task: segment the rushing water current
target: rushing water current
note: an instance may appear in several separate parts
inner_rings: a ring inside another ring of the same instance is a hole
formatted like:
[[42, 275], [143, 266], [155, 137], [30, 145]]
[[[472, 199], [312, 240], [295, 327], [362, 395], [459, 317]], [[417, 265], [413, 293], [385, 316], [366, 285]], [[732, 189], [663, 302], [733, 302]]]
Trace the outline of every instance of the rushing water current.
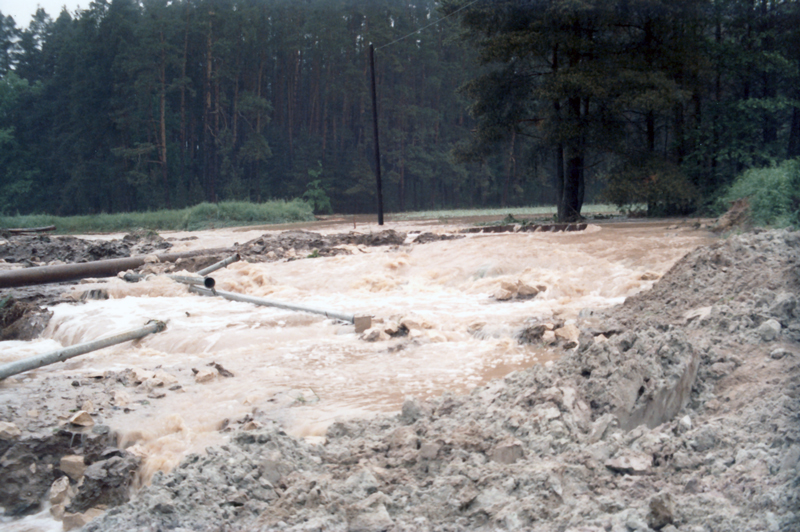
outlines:
[[[41, 339], [31, 342], [0, 342], [0, 363], [99, 338], [110, 333], [139, 327], [152, 318], [168, 322], [166, 331], [34, 371], [20, 386], [34, 386], [37, 379], [63, 372], [76, 375], [130, 368], [152, 370], [158, 367], [177, 377], [183, 389], [155, 400], [156, 408], [136, 410], [104, 420], [121, 436], [120, 444], [135, 447], [146, 458], [145, 475], [173, 467], [186, 453], [199, 451], [228, 437], [218, 430], [225, 419], [236, 420], [256, 411], [298, 436], [318, 439], [334, 420], [398, 411], [406, 396], [428, 397], [448, 391], [462, 392], [512, 371], [548, 361], [558, 355], [542, 346], [520, 345], [515, 336], [529, 317], [575, 319], [582, 308], [601, 308], [623, 302], [626, 297], [646, 289], [688, 251], [709, 241], [708, 234], [657, 222], [592, 225], [584, 232], [471, 235], [462, 239], [394, 248], [361, 248], [351, 255], [257, 264], [238, 262], [214, 274], [219, 289], [388, 320], [413, 315], [433, 326], [423, 336], [370, 343], [360, 339], [352, 326], [322, 316], [193, 295], [183, 286], [164, 277], [131, 285], [116, 278], [95, 286], [106, 290], [111, 299], [53, 306], [54, 315]], [[199, 239], [178, 243], [174, 250], [229, 245], [262, 235], [264, 230], [241, 232], [226, 230], [192, 234]], [[531, 300], [496, 301], [492, 295], [503, 280], [521, 280], [533, 285], [544, 284], [548, 289]], [[196, 384], [190, 371], [218, 362], [235, 376]], [[393, 229], [442, 231], [442, 226], [388, 225]], [[348, 232], [347, 225], [324, 229], [328, 232]], [[84, 291], [95, 285], [77, 285], [74, 289]]]

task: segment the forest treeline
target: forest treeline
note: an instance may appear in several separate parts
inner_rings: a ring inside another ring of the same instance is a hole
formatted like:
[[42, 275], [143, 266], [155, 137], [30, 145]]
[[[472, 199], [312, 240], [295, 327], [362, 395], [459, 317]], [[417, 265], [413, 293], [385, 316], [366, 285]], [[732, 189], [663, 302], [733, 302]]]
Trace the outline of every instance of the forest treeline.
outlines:
[[619, 204], [646, 204], [652, 214], [687, 212], [716, 200], [739, 173], [800, 156], [800, 10], [796, 1], [742, 0], [414, 0], [99, 0], [74, 13], [63, 11], [54, 19], [40, 8], [25, 28], [0, 13], [0, 213], [48, 212], [62, 215], [181, 208], [204, 202], [304, 197], [319, 211], [372, 212], [375, 207], [368, 59], [369, 43], [375, 43], [386, 210], [558, 203], [561, 218], [576, 218], [585, 199], [606, 198]]

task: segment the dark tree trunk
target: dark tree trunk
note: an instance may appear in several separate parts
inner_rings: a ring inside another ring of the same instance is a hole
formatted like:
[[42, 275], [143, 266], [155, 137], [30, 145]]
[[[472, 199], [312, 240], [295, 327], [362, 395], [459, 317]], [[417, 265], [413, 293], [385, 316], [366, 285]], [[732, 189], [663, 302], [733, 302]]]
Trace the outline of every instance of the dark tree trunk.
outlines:
[[790, 133], [787, 152], [787, 157], [790, 158], [800, 157], [800, 109], [795, 107], [792, 113], [792, 117]]
[[[573, 222], [580, 220], [581, 200], [581, 195], [583, 187], [584, 157], [584, 145], [582, 136], [578, 135], [567, 144], [567, 153], [566, 168], [563, 192], [561, 200], [562, 204], [560, 222]], [[582, 102], [580, 97], [571, 97], [568, 104], [569, 121], [577, 126], [581, 121]]]
[[556, 200], [557, 206], [557, 219], [562, 221], [565, 217], [564, 204], [563, 200], [564, 196], [565, 173], [564, 168], [564, 144], [559, 142], [556, 153], [556, 164], [557, 196]]
[[567, 162], [567, 166], [565, 178], [563, 199], [562, 200], [563, 217], [558, 220], [561, 222], [572, 222], [580, 220], [580, 194], [583, 168], [584, 164], [584, 156], [578, 151], [571, 150]]

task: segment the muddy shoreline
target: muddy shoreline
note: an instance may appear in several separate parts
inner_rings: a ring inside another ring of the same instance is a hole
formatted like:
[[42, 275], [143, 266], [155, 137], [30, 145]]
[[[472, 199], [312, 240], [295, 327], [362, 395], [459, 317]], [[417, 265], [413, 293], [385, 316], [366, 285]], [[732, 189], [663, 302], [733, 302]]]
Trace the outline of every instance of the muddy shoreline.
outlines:
[[[70, 452], [93, 469], [83, 484], [72, 480], [66, 512], [75, 515], [112, 508], [86, 526], [87, 530], [135, 529], [240, 530], [691, 530], [789, 530], [798, 529], [798, 462], [800, 455], [800, 304], [800, 234], [773, 230], [734, 236], [692, 252], [679, 262], [650, 290], [629, 298], [624, 305], [601, 312], [584, 311], [578, 321], [579, 337], [555, 363], [519, 371], [464, 396], [448, 394], [432, 401], [406, 400], [401, 415], [332, 425], [323, 445], [310, 445], [289, 436], [276, 424], [255, 418], [230, 420], [221, 430], [234, 431], [230, 443], [189, 458], [169, 474], [157, 473], [151, 485], [136, 492], [131, 502], [96, 500], [98, 478], [126, 493], [133, 487], [137, 455], [100, 424], [81, 435], [82, 449], [56, 412], [40, 411], [28, 427], [43, 433], [1, 440], [4, 469], [16, 479], [29, 478], [32, 465], [48, 472], [40, 483], [46, 490], [62, 473], [61, 459]], [[43, 395], [76, 392], [75, 411], [121, 391], [119, 410], [156, 408], [155, 395], [176, 391], [196, 376], [161, 376], [161, 385], [140, 386], [159, 377], [118, 372], [67, 382], [50, 376], [42, 385]], [[287, 260], [275, 251], [295, 249], [295, 258], [322, 248], [316, 237], [302, 234], [289, 241], [266, 235], [239, 247], [254, 255]], [[549, 329], [532, 320], [519, 336], [520, 341], [538, 342]], [[0, 420], [8, 422], [30, 415], [30, 405], [6, 404]], [[10, 513], [30, 513], [35, 496], [19, 503]], [[326, 249], [349, 250], [369, 243], [342, 241]], [[36, 436], [55, 448], [42, 450]]]

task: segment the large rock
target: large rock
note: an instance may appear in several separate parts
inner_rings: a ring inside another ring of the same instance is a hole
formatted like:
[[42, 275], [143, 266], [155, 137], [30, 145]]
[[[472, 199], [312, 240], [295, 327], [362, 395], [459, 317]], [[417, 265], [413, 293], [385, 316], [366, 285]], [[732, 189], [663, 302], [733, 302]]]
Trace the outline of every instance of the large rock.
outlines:
[[50, 504], [54, 506], [61, 504], [68, 498], [70, 485], [69, 477], [63, 476], [53, 482], [53, 483], [50, 489], [49, 498]]
[[219, 377], [219, 373], [216, 368], [203, 368], [198, 371], [195, 375], [195, 381], [198, 383], [205, 383], [214, 380]]
[[568, 323], [562, 327], [554, 330], [556, 337], [564, 340], [568, 342], [572, 342], [577, 343], [580, 335], [580, 331], [578, 327], [572, 323]]
[[616, 472], [630, 474], [645, 474], [652, 466], [653, 460], [651, 455], [640, 453], [631, 453], [610, 459], [605, 462], [606, 467], [611, 470]]
[[115, 456], [92, 464], [85, 470], [83, 483], [79, 488], [78, 492], [67, 507], [67, 511], [73, 513], [81, 513], [93, 507], [103, 505], [109, 507], [115, 506], [128, 501], [130, 494], [130, 489], [134, 474], [140, 463], [139, 459], [128, 453], [122, 456]]
[[781, 324], [778, 320], [774, 319], [767, 320], [758, 327], [758, 333], [760, 337], [764, 342], [768, 342], [773, 341], [779, 337], [782, 328]]
[[91, 415], [85, 410], [80, 410], [70, 417], [69, 422], [72, 425], [83, 427], [88, 427], [93, 426], [95, 422]]
[[79, 455], [69, 455], [61, 457], [60, 464], [59, 469], [76, 482], [80, 480], [83, 476], [87, 467], [83, 456]]
[[14, 440], [20, 437], [21, 431], [14, 423], [6, 422], [0, 422], [0, 440]]
[[649, 512], [647, 516], [648, 526], [653, 529], [660, 530], [674, 522], [675, 517], [675, 508], [673, 500], [669, 492], [661, 492], [651, 498], [649, 505]]

